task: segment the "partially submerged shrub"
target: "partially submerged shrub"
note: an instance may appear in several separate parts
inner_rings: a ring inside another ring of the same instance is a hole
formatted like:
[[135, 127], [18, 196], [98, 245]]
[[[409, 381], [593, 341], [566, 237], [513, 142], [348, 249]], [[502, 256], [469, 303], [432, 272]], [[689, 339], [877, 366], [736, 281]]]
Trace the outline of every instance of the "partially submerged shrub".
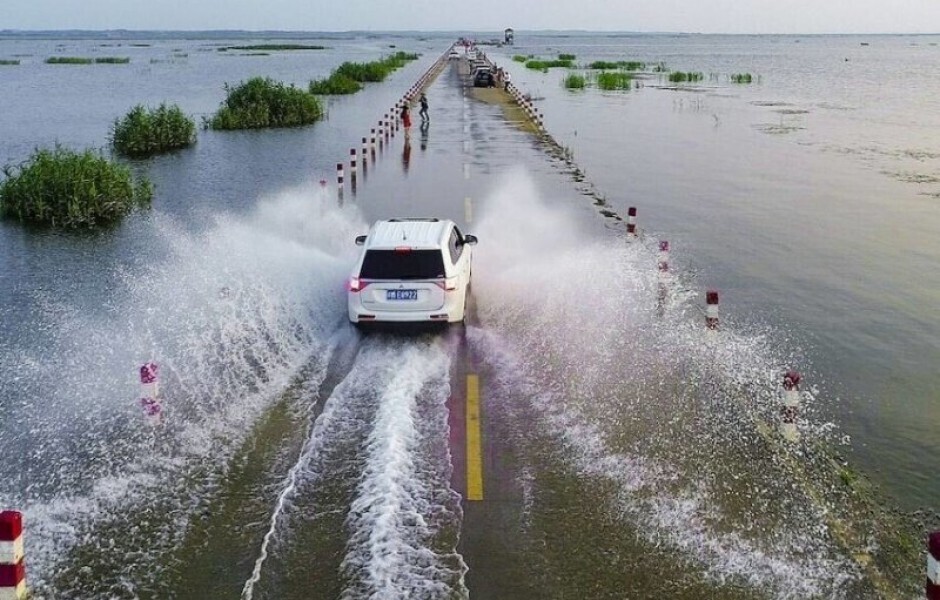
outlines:
[[319, 100], [307, 91], [267, 78], [255, 77], [234, 87], [224, 85], [228, 96], [218, 111], [208, 124], [212, 129], [224, 130], [298, 126], [312, 123], [321, 118], [323, 111]]
[[195, 122], [190, 118], [176, 105], [168, 106], [162, 103], [159, 107], [148, 109], [141, 105], [136, 106], [122, 119], [116, 120], [112, 128], [112, 144], [119, 154], [134, 157], [144, 157], [189, 146], [196, 142]]
[[535, 59], [526, 61], [525, 66], [530, 69], [546, 71], [551, 68], [556, 68], [561, 67], [568, 68], [572, 68], [573, 64], [573, 60], [542, 60]]
[[736, 73], [731, 75], [730, 78], [732, 83], [741, 84], [748, 84], [752, 83], [753, 79], [752, 75], [749, 73], [744, 73], [740, 74]]
[[93, 61], [97, 64], [126, 64], [130, 63], [130, 57], [98, 57]]
[[18, 166], [6, 166], [3, 170], [6, 179], [0, 183], [0, 216], [28, 223], [64, 228], [87, 228], [115, 223], [137, 206], [148, 206], [152, 197], [152, 186], [145, 177], [134, 180], [128, 167], [106, 159], [100, 153], [90, 150], [77, 152], [57, 146], [54, 150], [42, 149], [36, 150], [29, 160]]
[[598, 70], [615, 69], [619, 68], [619, 64], [617, 62], [609, 61], [594, 61], [588, 65], [590, 69]]
[[566, 60], [571, 61], [575, 60], [576, 56], [577, 55], [571, 54], [569, 54], [563, 53], [558, 55], [558, 59], [561, 60]]
[[533, 58], [530, 56], [518, 55], [514, 55], [512, 58], [513, 61], [523, 63], [527, 62], [530, 58]]
[[345, 62], [334, 71], [332, 75], [340, 75], [357, 82], [381, 82], [394, 71], [402, 67], [409, 62], [418, 59], [417, 54], [400, 51], [392, 55], [379, 60], [365, 63]]
[[13, 66], [20, 65], [20, 61], [18, 60], [0, 60], [0, 66]]
[[586, 87], [586, 79], [584, 76], [574, 73], [569, 73], [564, 80], [564, 87], [568, 89], [582, 89]]

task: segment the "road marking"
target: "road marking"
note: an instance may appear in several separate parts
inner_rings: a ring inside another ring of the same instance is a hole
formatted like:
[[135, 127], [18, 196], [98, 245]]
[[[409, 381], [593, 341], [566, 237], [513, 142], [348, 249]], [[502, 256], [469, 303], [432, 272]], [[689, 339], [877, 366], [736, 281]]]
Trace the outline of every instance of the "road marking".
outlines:
[[468, 163], [464, 163], [463, 168], [463, 172], [465, 180], [466, 179], [470, 179], [470, 164]]
[[472, 218], [473, 214], [472, 209], [472, 201], [470, 195], [465, 198], [465, 220], [467, 224], [472, 223]]
[[467, 377], [466, 402], [467, 451], [467, 489], [466, 500], [471, 501], [483, 501], [482, 453], [481, 440], [481, 428], [479, 404], [479, 376], [470, 373]]

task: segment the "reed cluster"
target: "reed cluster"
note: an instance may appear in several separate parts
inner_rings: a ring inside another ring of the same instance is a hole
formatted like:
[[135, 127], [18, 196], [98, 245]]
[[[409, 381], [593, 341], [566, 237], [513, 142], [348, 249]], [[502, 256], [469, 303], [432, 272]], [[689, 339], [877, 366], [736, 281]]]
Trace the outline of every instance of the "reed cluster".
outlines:
[[81, 57], [50, 57], [45, 60], [45, 64], [62, 64], [77, 65], [100, 64], [126, 64], [130, 63], [130, 57], [99, 57], [95, 58]]
[[532, 55], [527, 56], [523, 55], [513, 55], [512, 60], [516, 62], [523, 63], [527, 62], [529, 59], [534, 58]]
[[565, 60], [572, 61], [576, 59], [576, 55], [572, 54], [562, 53], [558, 55], [558, 59], [561, 60]]
[[25, 223], [71, 229], [90, 228], [115, 223], [135, 207], [149, 205], [152, 197], [152, 184], [145, 178], [133, 178], [128, 167], [106, 159], [100, 153], [90, 150], [78, 152], [57, 146], [54, 150], [39, 149], [24, 163], [18, 166], [7, 166], [2, 170], [6, 178], [0, 184], [0, 216]]
[[565, 88], [570, 89], [582, 89], [586, 87], [587, 81], [585, 77], [581, 75], [574, 73], [569, 73], [565, 78], [563, 82]]
[[268, 78], [256, 77], [235, 86], [225, 85], [227, 97], [218, 111], [207, 124], [213, 129], [220, 130], [247, 129], [300, 126], [313, 123], [322, 117], [323, 111], [320, 101], [313, 95], [306, 91]]
[[696, 82], [704, 80], [704, 74], [700, 72], [685, 72], [677, 71], [675, 72], [671, 72], [668, 77], [670, 82], [675, 83]]
[[748, 84], [752, 83], [753, 79], [752, 75], [749, 73], [735, 73], [730, 76], [731, 82], [737, 84]]
[[158, 108], [147, 108], [138, 104], [122, 119], [116, 120], [112, 127], [111, 142], [117, 152], [126, 156], [140, 158], [190, 146], [196, 142], [196, 123], [176, 105], [161, 104]]
[[20, 65], [20, 61], [18, 60], [11, 60], [3, 59], [5, 60], [0, 60], [0, 66], [13, 66]]

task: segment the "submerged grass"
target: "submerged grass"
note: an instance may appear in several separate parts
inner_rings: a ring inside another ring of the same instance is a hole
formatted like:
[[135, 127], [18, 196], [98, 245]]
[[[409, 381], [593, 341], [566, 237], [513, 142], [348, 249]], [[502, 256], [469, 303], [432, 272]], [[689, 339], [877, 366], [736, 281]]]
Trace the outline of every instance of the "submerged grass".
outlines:
[[45, 64], [80, 64], [84, 65], [94, 63], [93, 59], [82, 57], [50, 57], [45, 60]]
[[20, 61], [18, 60], [0, 60], [0, 66], [13, 66], [20, 65]]
[[748, 84], [752, 83], [753, 79], [752, 75], [749, 73], [735, 73], [730, 76], [731, 83], [742, 84]]
[[595, 61], [589, 64], [589, 69], [600, 70], [608, 70], [621, 69], [629, 71], [641, 71], [646, 69], [648, 65], [644, 62], [638, 61]]
[[161, 104], [158, 108], [147, 108], [138, 104], [122, 119], [116, 120], [112, 128], [111, 137], [112, 144], [118, 153], [132, 157], [145, 157], [190, 146], [196, 142], [196, 123], [176, 105]]
[[236, 86], [224, 85], [228, 96], [218, 111], [206, 124], [213, 129], [224, 130], [289, 127], [300, 126], [313, 123], [322, 117], [323, 111], [319, 100], [313, 95], [306, 91], [269, 78], [255, 77]]
[[598, 73], [596, 79], [597, 87], [603, 90], [626, 90], [631, 89], [633, 77], [630, 73], [622, 71], [606, 71]]
[[72, 229], [89, 228], [111, 224], [118, 221], [135, 207], [149, 205], [152, 197], [152, 186], [145, 177], [134, 180], [128, 167], [106, 159], [100, 153], [90, 150], [78, 152], [57, 146], [54, 150], [39, 149], [24, 163], [18, 166], [8, 165], [2, 170], [6, 178], [0, 185], [0, 216], [25, 223]]
[[576, 55], [572, 54], [569, 54], [563, 53], [558, 55], [558, 59], [561, 60], [565, 60], [572, 61], [576, 59]]
[[95, 58], [94, 62], [97, 64], [126, 64], [130, 63], [130, 57], [100, 57], [99, 58]]
[[255, 44], [253, 45], [231, 46], [218, 47], [218, 51], [238, 50], [243, 51], [283, 51], [306, 50], [321, 50], [326, 49], [326, 46], [318, 45], [290, 44]]
[[675, 83], [695, 82], [702, 81], [705, 75], [701, 72], [685, 72], [677, 71], [675, 72], [671, 72], [668, 77], [670, 82]]
[[565, 88], [570, 89], [582, 89], [586, 87], [587, 81], [585, 77], [581, 75], [574, 73], [569, 73], [565, 78], [563, 83]]
[[547, 60], [533, 59], [527, 61], [525, 64], [526, 68], [537, 70], [546, 71], [551, 68], [573, 68], [573, 60], [564, 60], [560, 59], [556, 60]]
[[418, 54], [399, 51], [392, 55], [376, 61], [366, 63], [344, 62], [326, 78], [312, 81], [309, 86], [310, 94], [327, 95], [352, 94], [362, 89], [362, 84], [368, 82], [380, 82], [386, 79], [391, 73], [418, 58]]
[[513, 61], [523, 63], [525, 63], [530, 59], [535, 57], [532, 55], [524, 56], [526, 55], [514, 55], [512, 58]]

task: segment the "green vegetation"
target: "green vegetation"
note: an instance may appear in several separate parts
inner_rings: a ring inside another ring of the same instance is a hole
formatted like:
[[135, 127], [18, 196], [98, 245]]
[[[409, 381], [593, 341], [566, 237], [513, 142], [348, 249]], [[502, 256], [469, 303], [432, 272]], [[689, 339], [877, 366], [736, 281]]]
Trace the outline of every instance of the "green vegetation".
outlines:
[[13, 66], [20, 65], [20, 61], [18, 60], [0, 60], [0, 66]]
[[126, 64], [130, 62], [130, 58], [124, 57], [99, 57], [94, 59], [85, 57], [49, 57], [44, 62], [48, 64], [65, 64], [76, 65], [74, 64], [86, 65], [95, 63], [100, 64]]
[[36, 150], [28, 161], [18, 166], [7, 166], [2, 170], [6, 178], [0, 185], [0, 216], [15, 219], [25, 223], [64, 228], [87, 228], [115, 223], [137, 206], [149, 205], [152, 195], [152, 185], [144, 178], [134, 180], [128, 167], [108, 160], [95, 151], [74, 152], [57, 146], [54, 150]]
[[659, 62], [653, 67], [652, 71], [656, 73], [664, 73], [670, 71], [664, 62]]
[[310, 83], [309, 90], [310, 94], [323, 95], [333, 95], [354, 94], [363, 88], [362, 84], [343, 74], [333, 73], [330, 77], [323, 79], [315, 80]]
[[94, 62], [97, 64], [126, 64], [130, 63], [130, 57], [100, 57], [99, 58], [95, 58]]
[[512, 58], [513, 61], [523, 63], [527, 62], [530, 58], [534, 58], [533, 57], [532, 55], [527, 56], [521, 55], [514, 55]]
[[168, 106], [162, 103], [159, 107], [147, 109], [141, 105], [137, 105], [122, 119], [115, 121], [111, 134], [112, 143], [117, 152], [123, 155], [133, 157], [145, 157], [164, 152], [187, 147], [196, 142], [196, 123], [190, 118], [176, 105]]
[[225, 46], [217, 48], [218, 51], [238, 50], [243, 51], [282, 51], [305, 50], [322, 50], [327, 48], [321, 45], [285, 44], [256, 44], [254, 45], [232, 46]]
[[377, 61], [365, 63], [344, 62], [325, 79], [315, 80], [310, 83], [309, 90], [310, 94], [327, 95], [353, 94], [362, 89], [362, 83], [383, 81], [391, 73], [409, 62], [417, 59], [419, 55], [400, 51], [392, 55]]
[[234, 87], [225, 84], [227, 96], [219, 110], [206, 124], [213, 129], [222, 130], [301, 126], [312, 123], [321, 118], [323, 110], [319, 100], [307, 91], [267, 78], [255, 77]]
[[669, 81], [673, 83], [696, 82], [703, 80], [704, 76], [702, 72], [685, 72], [677, 71], [675, 72], [669, 73]]
[[631, 88], [632, 84], [632, 74], [623, 71], [611, 72], [605, 71], [598, 74], [596, 79], [598, 88], [605, 90], [627, 90]]
[[572, 54], [567, 54], [563, 53], [558, 55], [558, 60], [563, 60], [572, 61], [576, 59], [576, 55]]
[[603, 70], [623, 69], [629, 71], [638, 71], [645, 70], [647, 66], [646, 63], [637, 61], [619, 61], [615, 62], [609, 61], [595, 61], [589, 64], [589, 69]]
[[563, 67], [564, 68], [573, 68], [573, 60], [543, 60], [533, 59], [527, 61], [525, 64], [526, 68], [537, 70], [546, 71], [551, 68]]
[[94, 62], [92, 58], [74, 57], [50, 57], [45, 60], [45, 64], [91, 64]]
[[739, 74], [738, 73], [730, 75], [731, 83], [742, 84], [751, 84], [753, 79], [751, 73], [743, 73]]
[[585, 77], [581, 75], [574, 73], [569, 73], [564, 80], [564, 87], [568, 89], [582, 89], [586, 87], [587, 82]]

